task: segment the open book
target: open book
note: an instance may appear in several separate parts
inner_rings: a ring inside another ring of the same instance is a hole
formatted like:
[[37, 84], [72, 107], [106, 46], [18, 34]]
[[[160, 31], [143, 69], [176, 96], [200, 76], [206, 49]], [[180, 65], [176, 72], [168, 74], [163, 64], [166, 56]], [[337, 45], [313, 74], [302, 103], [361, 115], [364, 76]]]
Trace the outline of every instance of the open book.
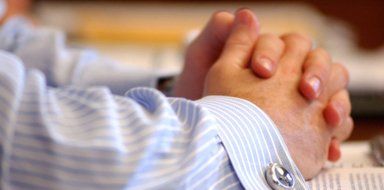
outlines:
[[321, 173], [316, 177], [308, 182], [309, 187], [313, 190], [384, 190], [384, 167], [380, 166], [379, 165], [372, 156], [370, 150], [368, 142], [349, 142], [351, 143], [346, 143], [341, 146], [342, 154], [342, 158], [338, 162], [334, 163], [328, 163]]

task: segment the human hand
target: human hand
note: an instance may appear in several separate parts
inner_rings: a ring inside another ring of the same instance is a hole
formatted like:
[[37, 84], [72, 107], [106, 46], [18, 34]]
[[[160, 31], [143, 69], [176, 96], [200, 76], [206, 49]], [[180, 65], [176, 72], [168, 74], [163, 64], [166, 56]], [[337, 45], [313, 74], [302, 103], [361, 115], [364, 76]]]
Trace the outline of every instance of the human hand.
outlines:
[[[293, 45], [306, 47], [308, 55], [307, 55], [302, 68], [304, 74], [302, 76], [300, 80], [299, 87], [301, 94], [309, 101], [314, 101], [321, 95], [323, 86], [328, 79], [331, 72], [331, 63], [332, 61], [329, 54], [323, 49], [319, 48], [309, 51], [308, 51], [312, 44], [309, 38], [296, 34], [292, 34], [281, 37], [271, 34], [262, 34], [258, 36], [254, 49], [251, 62], [251, 69], [259, 76], [265, 78], [271, 77], [275, 74], [277, 67], [277, 63], [280, 59], [285, 49], [285, 42], [281, 39], [287, 36], [297, 35]], [[323, 112], [323, 115], [330, 129], [334, 130], [334, 136], [329, 147], [328, 160], [331, 161], [336, 161], [341, 157], [340, 146], [340, 142], [346, 140], [349, 136], [353, 125], [353, 121], [350, 115], [351, 113], [351, 104], [349, 99], [349, 95], [345, 87], [332, 96]], [[346, 77], [345, 82], [349, 80]]]
[[[194, 100], [202, 98], [204, 80], [208, 71], [217, 60], [221, 53], [232, 27], [234, 19], [234, 15], [231, 13], [222, 11], [214, 14], [203, 30], [195, 40], [191, 43], [186, 52], [184, 68], [174, 88], [173, 95]], [[257, 37], [259, 38], [254, 56], [253, 57], [251, 66], [254, 71], [256, 76], [263, 78], [269, 78], [273, 76], [278, 66], [279, 60], [284, 48], [284, 44], [280, 41], [276, 35], [268, 34], [263, 34]], [[321, 81], [324, 75], [323, 73], [327, 74], [327, 71], [323, 64], [308, 64], [306, 68], [302, 83], [299, 88], [303, 95], [305, 97], [309, 100], [316, 99], [321, 92], [322, 86]], [[310, 80], [312, 76], [318, 76], [319, 81]], [[257, 27], [255, 32], [259, 32]]]
[[[198, 99], [202, 97], [204, 83], [207, 72], [218, 58], [231, 31], [234, 19], [234, 15], [227, 12], [217, 12], [212, 17], [205, 28], [197, 38], [192, 43], [187, 50], [184, 70], [181, 75], [174, 88], [174, 95], [191, 99]], [[263, 34], [258, 36], [258, 42], [257, 42], [250, 66], [253, 70], [256, 76], [263, 78], [269, 78], [273, 76], [277, 69], [280, 58], [284, 51], [285, 45], [278, 36], [270, 34]], [[311, 101], [316, 99], [321, 93], [324, 85], [322, 81], [325, 81], [329, 74], [329, 66], [327, 62], [313, 61], [309, 60], [304, 65], [302, 78], [298, 88], [304, 97]], [[334, 96], [330, 101], [324, 111], [324, 117], [329, 125], [333, 127], [335, 131], [345, 131], [344, 128], [350, 128], [352, 121], [350, 114], [350, 104], [348, 94], [345, 89]], [[340, 151], [339, 144], [340, 138], [335, 138], [332, 142], [329, 151], [329, 160], [334, 161], [338, 160], [340, 156]], [[319, 50], [319, 54], [327, 55], [326, 52]]]
[[[256, 43], [258, 27], [254, 15], [249, 10], [241, 10], [237, 12], [232, 31], [229, 35], [222, 53], [216, 62], [208, 72], [205, 82], [204, 95], [224, 95], [237, 97], [248, 100], [262, 108], [275, 122], [287, 144], [291, 155], [306, 179], [311, 178], [318, 173], [328, 156], [333, 137], [344, 138], [343, 134], [349, 134], [351, 127], [342, 129], [332, 129], [327, 126], [327, 123], [323, 116], [323, 110], [328, 108], [328, 102], [334, 99], [341, 100], [345, 94], [341, 89], [344, 89], [348, 80], [348, 75], [344, 68], [339, 64], [329, 64], [329, 75], [325, 75], [323, 81], [324, 87], [316, 100], [310, 101], [304, 99], [297, 89], [302, 79], [302, 70], [303, 64], [320, 61], [330, 63], [326, 56], [318, 56], [321, 51], [317, 50], [311, 51], [311, 43], [307, 40], [303, 40], [301, 36], [297, 35], [287, 35], [282, 37], [285, 47], [275, 74], [270, 79], [266, 80], [255, 77], [253, 71], [248, 65], [253, 53], [254, 44]], [[339, 95], [340, 90], [344, 95]]]

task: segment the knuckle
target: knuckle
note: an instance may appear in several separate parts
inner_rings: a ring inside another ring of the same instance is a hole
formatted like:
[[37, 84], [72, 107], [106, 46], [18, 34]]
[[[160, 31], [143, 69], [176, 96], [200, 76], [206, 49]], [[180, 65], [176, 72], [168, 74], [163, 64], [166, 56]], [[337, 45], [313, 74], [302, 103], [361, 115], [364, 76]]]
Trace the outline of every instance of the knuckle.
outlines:
[[228, 65], [231, 65], [224, 60], [219, 59], [217, 62], [219, 64], [214, 64], [210, 70], [209, 71], [210, 75], [213, 75], [215, 79], [216, 78], [221, 78], [223, 76], [227, 76], [231, 70], [230, 70]]
[[348, 117], [346, 121], [346, 126], [343, 127], [346, 129], [344, 135], [343, 140], [345, 140], [352, 134], [354, 123], [353, 119], [350, 117]]
[[311, 38], [306, 35], [298, 33], [288, 33], [290, 34], [283, 35], [283, 39], [287, 39], [286, 40], [299, 42], [307, 44], [309, 46], [311, 46], [312, 42]]
[[227, 37], [228, 33], [222, 31], [227, 31], [227, 30], [230, 26], [232, 22], [231, 21], [233, 16], [231, 13], [224, 11], [218, 11], [213, 14], [210, 21], [209, 22], [205, 27], [205, 29], [201, 32], [204, 33], [204, 32], [211, 38], [212, 38], [217, 41], [216, 45], [220, 44], [224, 44]]
[[211, 18], [212, 20], [216, 20], [220, 18], [223, 13], [223, 11], [218, 11], [214, 12]]
[[349, 116], [348, 120], [349, 120], [348, 124], [349, 122], [349, 129], [350, 127], [349, 132], [350, 130], [349, 136], [352, 132], [354, 127], [354, 121], [351, 116], [350, 118]]
[[306, 62], [306, 67], [312, 67], [314, 71], [315, 70], [321, 70], [319, 71], [327, 70], [327, 72], [330, 65], [330, 63], [322, 59], [315, 56], [311, 56], [314, 54], [309, 54], [308, 58]]
[[341, 100], [346, 103], [345, 104], [345, 105], [349, 105], [350, 103], [349, 92], [345, 89], [341, 89], [343, 90], [339, 91], [336, 97], [336, 98]]
[[330, 73], [331, 62], [323, 56], [318, 56], [324, 53], [323, 50], [314, 50], [310, 52], [306, 61], [304, 65], [304, 69], [306, 70], [310, 70], [311, 72], [315, 72], [320, 74], [320, 75], [325, 77], [329, 75]]
[[262, 39], [273, 39], [271, 40], [279, 39], [278, 36], [272, 33], [262, 33], [264, 34], [260, 34], [259, 38]]
[[223, 18], [233, 15], [229, 12], [227, 11], [217, 11], [213, 13], [211, 17], [211, 21], [216, 22], [217, 22]]
[[344, 89], [342, 92], [342, 97], [343, 99], [346, 112], [347, 115], [350, 115], [352, 110], [352, 106], [348, 90]]
[[331, 56], [330, 55], [325, 49], [321, 48], [317, 48], [314, 50], [313, 51], [314, 56], [321, 58], [322, 60], [326, 60], [330, 61], [331, 60]]
[[237, 35], [236, 37], [228, 39], [227, 43], [226, 45], [237, 49], [247, 51], [252, 44], [252, 40], [250, 36], [246, 35]]
[[307, 52], [311, 50], [312, 46], [312, 41], [309, 37], [302, 34], [296, 33], [290, 33], [282, 36], [281, 38], [285, 43], [286, 46], [290, 48], [294, 48], [301, 52]]
[[341, 76], [345, 78], [344, 79], [346, 83], [346, 85], [348, 84], [350, 79], [349, 72], [345, 66], [339, 63], [335, 63], [335, 64], [337, 67], [339, 71]]
[[337, 93], [336, 95], [336, 99], [332, 100], [338, 103], [342, 108], [344, 110], [343, 113], [344, 117], [348, 117], [350, 115], [351, 107], [351, 103], [349, 97], [349, 95], [346, 89], [343, 89], [343, 90]]
[[344, 101], [346, 101], [349, 106], [351, 102], [350, 103], [350, 98], [348, 90], [344, 89], [343, 89], [341, 93], [342, 93], [342, 98], [346, 100]]
[[270, 34], [266, 34], [269, 35], [265, 38], [268, 39], [273, 43], [274, 47], [275, 47], [280, 50], [282, 51], [284, 49], [285, 45], [284, 41], [276, 35], [274, 34], [268, 33]]
[[258, 39], [255, 50], [256, 55], [257, 54], [266, 54], [272, 56], [272, 58], [276, 58], [280, 56], [282, 53], [284, 49], [284, 43], [277, 35], [270, 33], [264, 33], [266, 34], [261, 34]]

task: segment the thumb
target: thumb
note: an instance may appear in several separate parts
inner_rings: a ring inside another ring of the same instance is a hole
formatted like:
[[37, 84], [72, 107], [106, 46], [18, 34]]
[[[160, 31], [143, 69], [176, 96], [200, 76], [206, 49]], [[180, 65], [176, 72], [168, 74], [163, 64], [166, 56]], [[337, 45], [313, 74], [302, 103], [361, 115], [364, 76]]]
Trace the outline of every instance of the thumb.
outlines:
[[246, 67], [252, 54], [254, 45], [256, 41], [258, 35], [259, 27], [258, 21], [256, 17], [250, 10], [246, 9], [241, 9], [236, 12], [234, 24], [231, 32], [228, 38], [222, 53], [218, 61], [219, 64], [223, 64], [235, 66], [242, 68]]
[[[188, 48], [186, 56], [187, 66], [195, 66], [200, 64], [200, 68], [201, 67], [209, 69], [215, 61], [216, 62], [220, 55], [227, 39], [231, 31], [234, 20], [234, 15], [227, 12], [221, 11], [212, 15], [210, 20], [203, 30], [199, 35], [191, 44]], [[194, 63], [188, 63], [192, 61]], [[198, 61], [195, 59], [198, 58]]]

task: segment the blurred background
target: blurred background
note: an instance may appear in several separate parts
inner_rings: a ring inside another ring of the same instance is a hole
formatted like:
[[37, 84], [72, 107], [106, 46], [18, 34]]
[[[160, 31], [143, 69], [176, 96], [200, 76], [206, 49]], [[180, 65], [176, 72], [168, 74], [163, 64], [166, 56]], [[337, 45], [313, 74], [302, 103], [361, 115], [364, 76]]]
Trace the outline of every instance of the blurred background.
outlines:
[[278, 34], [289, 32], [299, 32], [311, 36], [318, 47], [323, 47], [329, 51], [336, 61], [344, 63], [351, 73], [350, 91], [353, 105], [353, 116], [355, 120], [355, 129], [350, 140], [366, 140], [378, 134], [384, 134], [384, 0], [326, 0], [316, 1], [306, 0], [286, 1], [282, 0], [226, 1], [209, 1], [197, 0], [193, 1], [173, 0], [152, 1], [106, 0], [8, 0], [9, 14], [22, 14], [32, 19], [38, 25], [44, 25], [56, 28], [67, 33], [69, 45], [94, 49], [124, 64], [163, 72], [167, 74], [177, 74], [183, 66], [183, 52], [187, 44], [193, 39], [208, 20], [211, 14], [219, 10], [225, 10], [233, 12], [238, 8], [247, 7], [253, 10], [259, 18], [262, 26], [262, 32], [272, 32]]

